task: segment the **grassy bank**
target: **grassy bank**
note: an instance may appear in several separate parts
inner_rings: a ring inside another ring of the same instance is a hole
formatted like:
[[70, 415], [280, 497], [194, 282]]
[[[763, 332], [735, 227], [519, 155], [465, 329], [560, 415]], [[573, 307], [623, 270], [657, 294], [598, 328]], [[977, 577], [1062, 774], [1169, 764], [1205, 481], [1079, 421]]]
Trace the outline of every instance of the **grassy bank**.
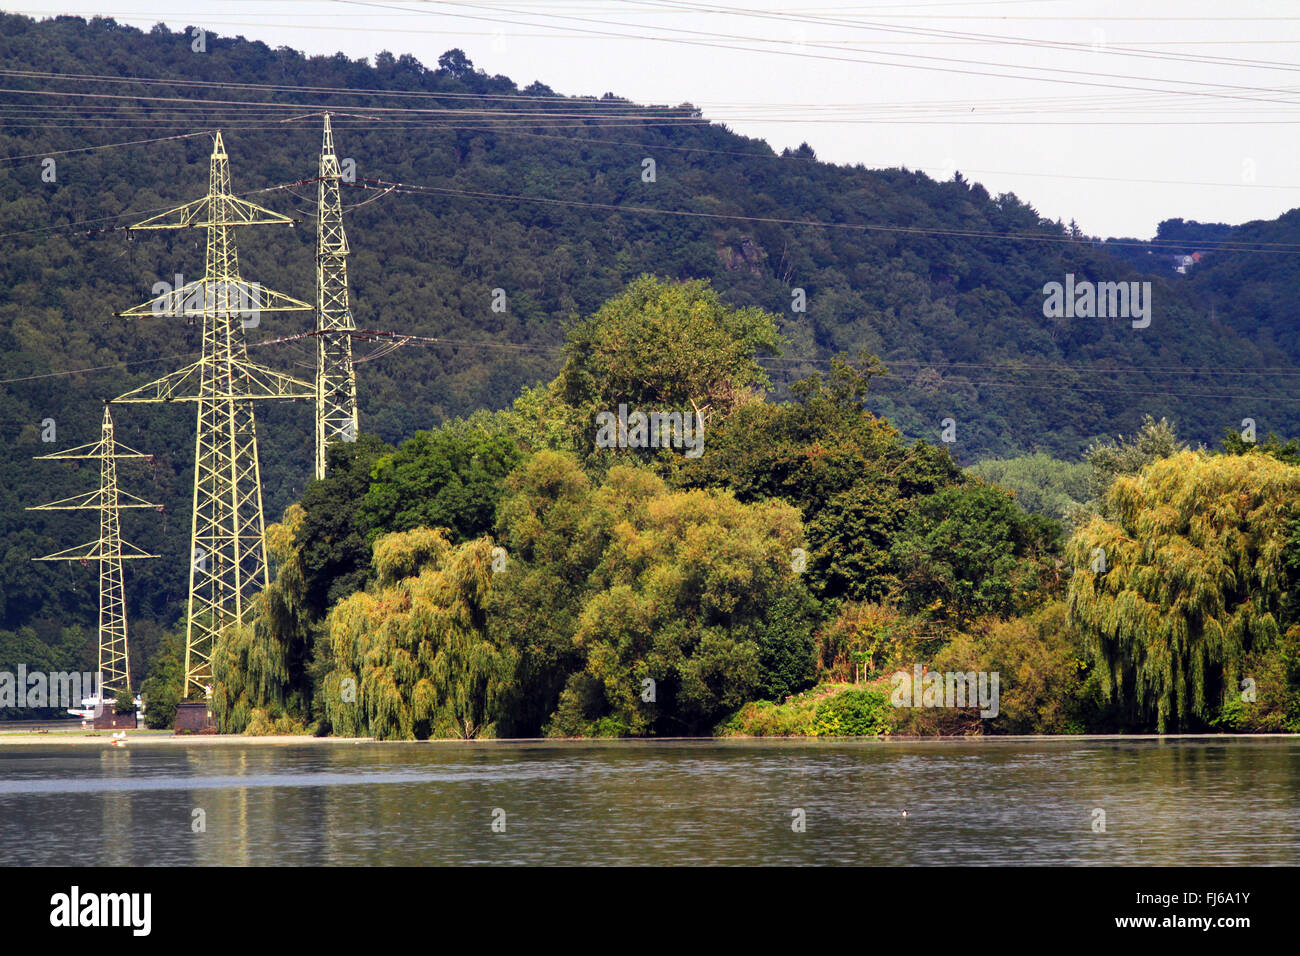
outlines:
[[751, 702], [717, 727], [715, 732], [718, 737], [830, 737], [875, 736], [890, 733], [896, 726], [889, 701], [887, 680], [870, 684], [824, 683], [802, 693], [790, 697], [780, 704], [765, 701]]

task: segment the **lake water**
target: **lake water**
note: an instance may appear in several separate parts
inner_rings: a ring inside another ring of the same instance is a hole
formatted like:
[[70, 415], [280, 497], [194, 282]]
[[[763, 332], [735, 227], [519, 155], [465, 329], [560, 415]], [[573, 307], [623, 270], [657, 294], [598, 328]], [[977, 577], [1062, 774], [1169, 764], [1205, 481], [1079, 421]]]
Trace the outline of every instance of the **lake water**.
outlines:
[[[134, 742], [124, 749], [0, 745], [0, 865], [75, 865], [794, 864], [948, 865], [955, 864], [1299, 864], [1300, 860], [1300, 739], [1230, 739], [1198, 740], [768, 741], [716, 741], [357, 744], [266, 746], [226, 742], [171, 746]], [[199, 809], [206, 829], [194, 832]]]

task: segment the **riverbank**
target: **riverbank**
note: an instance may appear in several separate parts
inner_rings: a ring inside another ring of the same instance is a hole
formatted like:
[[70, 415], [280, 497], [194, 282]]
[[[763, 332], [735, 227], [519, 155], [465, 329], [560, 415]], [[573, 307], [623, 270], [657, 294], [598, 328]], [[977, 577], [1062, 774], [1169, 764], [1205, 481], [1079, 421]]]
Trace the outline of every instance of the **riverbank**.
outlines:
[[[379, 741], [372, 738], [362, 738], [301, 735], [267, 736], [175, 734], [164, 730], [127, 731], [126, 747], [178, 747], [231, 745], [269, 747], [314, 745], [326, 747], [365, 744], [475, 745], [488, 747], [503, 745], [538, 745], [639, 746], [670, 743], [730, 744], [803, 745], [830, 746], [846, 742], [887, 744], [894, 743], [976, 743], [988, 746], [1034, 743], [1076, 743], [1158, 741], [1218, 742], [1223, 743], [1240, 740], [1299, 740], [1300, 734], [1191, 734], [1073, 735], [957, 735], [929, 736], [895, 735], [844, 737], [759, 736], [612, 738], [522, 738], [432, 739], [420, 741]], [[0, 748], [29, 746], [110, 747], [114, 739], [111, 733], [90, 733], [80, 730], [42, 733], [5, 731], [0, 728]]]
[[[371, 738], [318, 737], [307, 735], [277, 736], [264, 736], [175, 734], [168, 730], [127, 730], [125, 746], [199, 746], [236, 743], [243, 745], [282, 746], [310, 744], [331, 744], [335, 745], [374, 742]], [[112, 745], [113, 735], [108, 731], [93, 733], [78, 728], [70, 731], [54, 730], [44, 733], [26, 731], [8, 732], [0, 729], [0, 749], [12, 746], [48, 746], [103, 747]]]

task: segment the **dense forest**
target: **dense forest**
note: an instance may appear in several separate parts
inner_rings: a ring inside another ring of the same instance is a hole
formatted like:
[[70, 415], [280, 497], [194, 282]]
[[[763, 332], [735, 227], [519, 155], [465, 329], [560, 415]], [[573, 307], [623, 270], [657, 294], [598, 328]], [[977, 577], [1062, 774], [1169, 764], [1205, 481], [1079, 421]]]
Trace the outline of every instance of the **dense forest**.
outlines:
[[[682, 106], [641, 106], [613, 96], [573, 97], [483, 74], [454, 49], [430, 69], [409, 57], [316, 57], [210, 33], [198, 54], [190, 31], [138, 30], [105, 19], [0, 17], [0, 60], [7, 70], [0, 135], [0, 389], [0, 671], [20, 660], [72, 667], [92, 659], [94, 575], [29, 559], [93, 537], [86, 515], [34, 515], [24, 507], [94, 487], [90, 469], [30, 458], [97, 438], [101, 402], [173, 369], [198, 350], [199, 329], [174, 320], [117, 318], [161, 282], [202, 269], [202, 244], [189, 235], [128, 236], [119, 228], [205, 191], [211, 128], [223, 128], [237, 192], [300, 219], [299, 227], [240, 231], [244, 276], [305, 300], [313, 298], [313, 187], [322, 109], [331, 109], [340, 153], [356, 163], [347, 216], [357, 325], [432, 338], [397, 349], [360, 346], [361, 439], [338, 453], [330, 480], [310, 484], [310, 410], [301, 404], [261, 407], [262, 471], [278, 571], [255, 628], [230, 637], [220, 696], [227, 726], [327, 726], [380, 733], [699, 733], [726, 721], [785, 720], [755, 706], [791, 707], [811, 721], [824, 702], [777, 703], [910, 655], [1005, 654], [1009, 672], [1029, 645], [1062, 669], [999, 728], [1206, 726], [1223, 715], [1244, 656], [1270, 649], [1274, 697], [1241, 727], [1295, 720], [1288, 655], [1287, 513], [1259, 513], [1276, 601], [1216, 640], [1219, 671], [1195, 661], [1196, 691], [1144, 675], [1143, 628], [1116, 627], [1112, 574], [1084, 589], [1077, 550], [1144, 518], [1128, 480], [1164, 459], [1222, 475], [1269, 498], [1289, 480], [1288, 445], [1206, 452], [1245, 419], [1285, 434], [1300, 346], [1294, 328], [1296, 215], [1234, 227], [1169, 220], [1152, 241], [1095, 239], [957, 175], [946, 183], [909, 170], [826, 165], [807, 147], [779, 154]], [[135, 673], [167, 698], [182, 602], [194, 431], [191, 409], [120, 408], [119, 440], [157, 457], [122, 469], [121, 485], [167, 509], [127, 515], [124, 536], [165, 558], [128, 568]], [[628, 400], [673, 406], [718, 387], [702, 459], [592, 452], [589, 415]], [[600, 348], [604, 334], [686, 305], [699, 308], [745, 352], [722, 350], [706, 381], [689, 345], [660, 336], [635, 376]], [[1137, 330], [1125, 319], [1045, 318], [1044, 286], [1069, 274], [1084, 282], [1151, 282], [1152, 324]], [[308, 375], [309, 345], [261, 345], [308, 329], [309, 314], [272, 315], [247, 335], [259, 361]], [[360, 661], [422, 652], [429, 617], [375, 618], [393, 602], [436, 608], [446, 655], [361, 678]], [[112, 94], [38, 110], [23, 90]], [[376, 709], [363, 714], [332, 695], [350, 673]], [[638, 705], [643, 679], [659, 680], [658, 709]], [[254, 680], [238, 662], [279, 662]], [[1171, 257], [1196, 253], [1196, 265], [1178, 274]], [[790, 550], [806, 551], [806, 568], [791, 570]], [[499, 546], [511, 571], [492, 571]]]
[[[882, 366], [867, 354], [793, 384], [791, 401], [773, 401], [758, 355], [779, 345], [775, 314], [728, 306], [708, 283], [641, 276], [570, 332], [559, 376], [543, 388], [526, 389], [508, 410], [476, 413], [390, 447], [373, 435], [333, 449], [330, 476], [312, 484], [270, 534], [279, 571], [248, 626], [227, 630], [216, 643], [213, 707], [221, 730], [254, 733], [316, 732], [404, 739], [433, 736], [852, 735], [883, 733], [1057, 733], [1196, 730], [1300, 731], [1300, 443], [1228, 437], [1219, 452], [1188, 448], [1168, 421], [1147, 418], [1134, 436], [1092, 444], [1079, 466], [1032, 455], [964, 471], [941, 444], [908, 440], [868, 408]], [[626, 442], [611, 448], [597, 440], [601, 412], [617, 405], [662, 412], [685, 409], [706, 421], [703, 455], [638, 440], [629, 415]], [[992, 707], [898, 707], [892, 681], [917, 667], [939, 674], [998, 675], [1001, 689]], [[163, 726], [177, 698], [179, 645], [171, 646], [144, 687]]]

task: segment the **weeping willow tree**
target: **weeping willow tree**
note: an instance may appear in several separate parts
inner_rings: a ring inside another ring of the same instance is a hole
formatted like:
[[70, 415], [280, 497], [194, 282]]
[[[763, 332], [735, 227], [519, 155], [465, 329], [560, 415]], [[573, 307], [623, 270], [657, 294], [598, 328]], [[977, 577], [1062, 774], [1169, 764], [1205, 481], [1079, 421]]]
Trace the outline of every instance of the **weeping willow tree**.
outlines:
[[304, 602], [306, 591], [300, 553], [293, 543], [304, 517], [303, 509], [295, 504], [286, 511], [284, 521], [266, 528], [268, 556], [279, 567], [271, 586], [255, 597], [249, 623], [225, 630], [215, 643], [213, 653], [213, 713], [219, 729], [225, 733], [305, 733], [310, 707], [310, 689], [306, 674], [306, 661], [310, 648], [310, 631]]
[[327, 618], [328, 649], [334, 664], [318, 691], [323, 694], [326, 714], [336, 734], [389, 739], [495, 736], [495, 724], [508, 694], [516, 662], [514, 653], [488, 639], [484, 606], [492, 584], [492, 542], [484, 538], [453, 548], [442, 532], [421, 528], [378, 538], [374, 548], [375, 585], [338, 603]]
[[1103, 512], [1077, 529], [1066, 550], [1075, 568], [1069, 591], [1070, 617], [1083, 633], [1097, 661], [1106, 693], [1140, 721], [1162, 732], [1206, 722], [1237, 697], [1248, 669], [1278, 645], [1288, 597], [1288, 539], [1294, 527], [1300, 495], [1300, 469], [1261, 454], [1233, 456], [1187, 451], [1151, 463], [1136, 475], [1117, 478], [1107, 493]]

